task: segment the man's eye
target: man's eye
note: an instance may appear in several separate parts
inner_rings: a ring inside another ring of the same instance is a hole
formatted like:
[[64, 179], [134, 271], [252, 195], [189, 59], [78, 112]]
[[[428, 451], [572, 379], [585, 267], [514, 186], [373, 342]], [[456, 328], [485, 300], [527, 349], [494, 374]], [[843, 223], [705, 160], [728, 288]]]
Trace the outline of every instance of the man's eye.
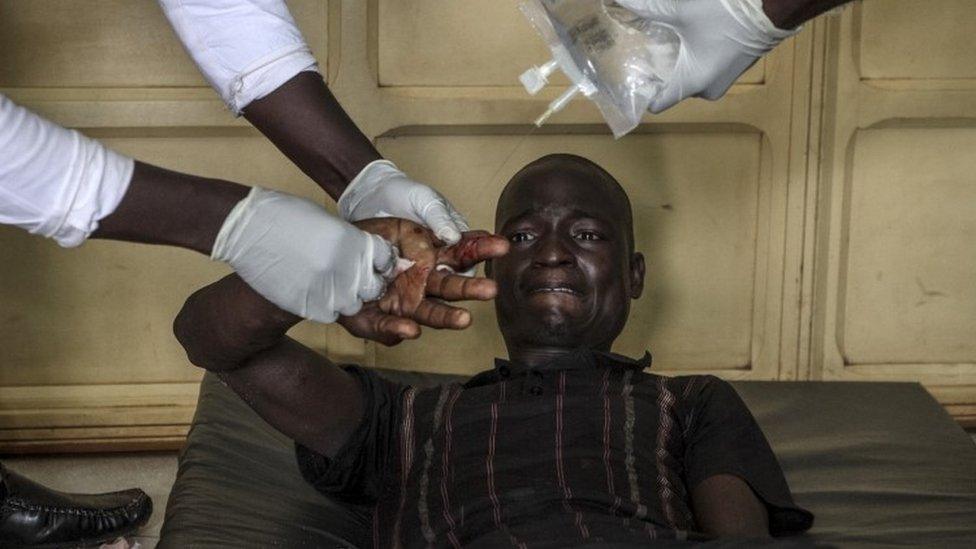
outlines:
[[529, 233], [525, 232], [517, 232], [510, 237], [510, 241], [514, 243], [526, 242], [534, 239], [535, 237]]
[[582, 231], [576, 234], [576, 238], [580, 240], [593, 241], [602, 239], [602, 236], [598, 233], [591, 231]]

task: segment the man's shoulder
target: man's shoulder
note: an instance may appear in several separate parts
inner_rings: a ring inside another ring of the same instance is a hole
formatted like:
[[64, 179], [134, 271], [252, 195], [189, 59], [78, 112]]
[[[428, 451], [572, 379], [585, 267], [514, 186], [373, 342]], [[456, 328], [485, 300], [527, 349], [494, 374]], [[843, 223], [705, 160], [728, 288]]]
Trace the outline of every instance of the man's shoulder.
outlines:
[[655, 383], [664, 389], [676, 395], [686, 399], [696, 397], [706, 396], [717, 393], [721, 393], [735, 390], [728, 381], [711, 374], [668, 376], [645, 372], [641, 374], [648, 380]]
[[411, 388], [415, 391], [438, 390], [443, 386], [455, 386], [465, 381], [467, 376], [451, 374], [446, 374], [401, 370], [379, 367], [368, 367], [352, 365], [356, 368], [367, 371], [371, 375], [390, 383], [400, 386], [406, 389]]

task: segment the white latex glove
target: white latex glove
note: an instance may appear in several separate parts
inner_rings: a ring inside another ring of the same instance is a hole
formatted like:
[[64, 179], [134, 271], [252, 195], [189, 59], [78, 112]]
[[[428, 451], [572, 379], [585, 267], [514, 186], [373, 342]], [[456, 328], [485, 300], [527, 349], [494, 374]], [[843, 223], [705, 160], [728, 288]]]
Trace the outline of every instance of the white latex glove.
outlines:
[[379, 217], [396, 217], [410, 220], [428, 227], [441, 240], [450, 245], [459, 241], [462, 232], [470, 230], [464, 217], [438, 192], [427, 186], [412, 180], [388, 160], [377, 160], [366, 166], [347, 187], [338, 201], [339, 215], [350, 222]]
[[670, 25], [682, 39], [676, 66], [672, 78], [651, 103], [649, 111], [659, 113], [692, 96], [715, 100], [723, 96], [740, 75], [766, 53], [800, 29], [784, 30], [776, 28], [762, 9], [763, 0], [615, 0], [621, 5], [650, 20]]
[[308, 200], [287, 194], [255, 187], [228, 215], [214, 243], [211, 259], [228, 263], [253, 289], [283, 309], [304, 318], [325, 323], [334, 322], [339, 315], [352, 316], [361, 309], [363, 302], [377, 300], [383, 295], [387, 283], [395, 274], [398, 255], [395, 247], [380, 237], [363, 231], [331, 215], [322, 207]]

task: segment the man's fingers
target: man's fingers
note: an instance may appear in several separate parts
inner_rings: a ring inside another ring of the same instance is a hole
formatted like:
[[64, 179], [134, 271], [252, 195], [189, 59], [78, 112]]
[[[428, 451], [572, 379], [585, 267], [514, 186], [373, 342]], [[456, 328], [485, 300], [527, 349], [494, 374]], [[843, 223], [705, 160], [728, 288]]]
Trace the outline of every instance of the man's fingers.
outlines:
[[445, 271], [435, 270], [430, 275], [427, 281], [426, 289], [427, 295], [450, 301], [469, 300], [491, 300], [497, 295], [497, 285], [494, 281], [484, 278], [474, 278]]
[[451, 306], [446, 304], [427, 299], [425, 299], [417, 309], [412, 318], [419, 323], [433, 328], [442, 329], [452, 329], [459, 330], [467, 328], [471, 323], [471, 317], [470, 312], [465, 309]]
[[386, 294], [377, 302], [379, 309], [385, 313], [398, 316], [408, 316], [412, 314], [424, 297], [428, 276], [432, 269], [428, 266], [420, 265], [415, 265], [406, 271], [400, 274], [387, 288]]
[[419, 325], [414, 321], [410, 319], [386, 314], [379, 310], [375, 304], [367, 304], [357, 315], [340, 317], [338, 322], [350, 333], [355, 336], [376, 341], [388, 346], [396, 345], [405, 339], [415, 339], [420, 336], [421, 330]]
[[373, 322], [375, 332], [388, 338], [395, 338], [399, 341], [405, 339], [415, 339], [420, 336], [421, 331], [419, 325], [410, 319], [384, 314], [378, 311]]
[[504, 256], [509, 250], [510, 244], [505, 238], [482, 231], [468, 231], [458, 244], [438, 250], [437, 264], [449, 266], [456, 271], [465, 271], [488, 259]]

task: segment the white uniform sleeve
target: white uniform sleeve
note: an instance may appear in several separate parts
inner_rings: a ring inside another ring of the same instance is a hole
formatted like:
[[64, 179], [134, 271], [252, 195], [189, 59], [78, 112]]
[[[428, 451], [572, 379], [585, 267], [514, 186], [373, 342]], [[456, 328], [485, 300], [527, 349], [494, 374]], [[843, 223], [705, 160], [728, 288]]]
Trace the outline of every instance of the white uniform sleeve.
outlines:
[[98, 226], [98, 221], [112, 213], [121, 201], [127, 190], [132, 176], [134, 164], [132, 159], [110, 150], [99, 142], [76, 131], [63, 128], [14, 103], [0, 93], [0, 224], [14, 225], [55, 240], [63, 247], [79, 246]]
[[317, 63], [283, 0], [158, 0], [163, 10], [184, 46], [205, 77], [235, 115], [239, 115], [248, 104], [269, 94], [302, 71], [318, 71]]

